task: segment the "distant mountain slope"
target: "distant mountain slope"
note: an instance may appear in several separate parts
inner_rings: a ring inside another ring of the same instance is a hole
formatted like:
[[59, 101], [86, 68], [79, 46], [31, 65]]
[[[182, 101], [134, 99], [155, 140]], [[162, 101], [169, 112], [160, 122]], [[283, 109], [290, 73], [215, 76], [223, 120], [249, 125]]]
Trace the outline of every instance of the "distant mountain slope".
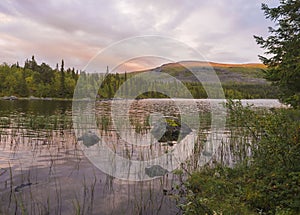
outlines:
[[[206, 80], [211, 81], [211, 79], [206, 79], [206, 74], [210, 74], [214, 71], [217, 75], [221, 83], [226, 98], [243, 99], [249, 99], [278, 98], [279, 94], [279, 90], [264, 78], [265, 74], [264, 70], [268, 69], [263, 64], [225, 64], [209, 62], [211, 63], [192, 61], [184, 61], [177, 63], [168, 63], [152, 69], [137, 72], [137, 73], [153, 71], [159, 73], [166, 73], [174, 77], [185, 85], [192, 94], [194, 98], [207, 98], [206, 92], [202, 85], [194, 74], [190, 70], [197, 72], [201, 75], [202, 80]], [[169, 87], [169, 84], [175, 79], [164, 76], [164, 78], [159, 80], [164, 83], [165, 87]], [[153, 97], [152, 93], [138, 97], [141, 98], [146, 98]], [[149, 78], [154, 77], [149, 74]], [[135, 76], [132, 72], [131, 75]]]
[[232, 83], [255, 84], [267, 84], [267, 82], [264, 78], [264, 74], [263, 70], [267, 68], [262, 64], [226, 64], [210, 62], [209, 63], [203, 62], [189, 61], [185, 61], [181, 63], [173, 63], [165, 64], [159, 67], [147, 71], [165, 72], [169, 74], [181, 81], [188, 82], [197, 82], [197, 78], [186, 68], [181, 64], [187, 65], [187, 66], [197, 70], [197, 69], [202, 70], [209, 67], [214, 69], [219, 78], [222, 83]]

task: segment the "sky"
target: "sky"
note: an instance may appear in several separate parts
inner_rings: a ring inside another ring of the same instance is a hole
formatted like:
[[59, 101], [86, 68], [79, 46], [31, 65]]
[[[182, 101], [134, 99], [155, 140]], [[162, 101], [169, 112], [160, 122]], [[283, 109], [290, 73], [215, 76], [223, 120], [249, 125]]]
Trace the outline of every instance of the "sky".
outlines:
[[[271, 6], [277, 6], [279, 0], [165, 0], [154, 1], [134, 0], [112, 0], [108, 1], [100, 0], [47, 0], [43, 1], [29, 0], [0, 0], [0, 63], [5, 62], [9, 64], [18, 62], [22, 65], [26, 59], [34, 55], [38, 63], [45, 62], [53, 67], [64, 59], [66, 67], [74, 67], [79, 70], [85, 67], [89, 61], [105, 48], [127, 38], [146, 35], [156, 35], [173, 38], [180, 41], [199, 52], [209, 61], [224, 63], [259, 63], [258, 55], [263, 54], [263, 50], [254, 42], [253, 35], [268, 36], [268, 27], [274, 24], [266, 20], [260, 5], [266, 3]], [[137, 63], [133, 61], [132, 65]]]

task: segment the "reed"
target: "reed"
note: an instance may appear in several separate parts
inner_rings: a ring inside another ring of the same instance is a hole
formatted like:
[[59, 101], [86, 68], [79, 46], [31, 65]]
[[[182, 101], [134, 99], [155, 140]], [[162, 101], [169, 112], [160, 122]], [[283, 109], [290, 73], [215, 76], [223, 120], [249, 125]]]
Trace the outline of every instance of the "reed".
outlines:
[[[102, 194], [112, 198], [110, 204], [112, 208], [116, 206], [113, 199], [118, 198], [118, 194], [127, 186], [128, 195], [126, 201], [126, 207], [119, 210], [125, 212], [129, 212], [135, 214], [142, 213], [163, 213], [167, 204], [175, 202], [181, 203], [187, 191], [184, 183], [193, 171], [200, 170], [199, 163], [200, 157], [204, 150], [204, 146], [208, 143], [209, 125], [211, 118], [210, 114], [200, 111], [199, 115], [201, 120], [199, 129], [194, 141], [193, 155], [176, 170], [164, 177], [147, 182], [139, 183], [122, 183], [111, 176], [99, 177], [98, 170], [92, 172], [85, 168], [91, 165], [84, 156], [74, 134], [71, 116], [64, 114], [41, 115], [31, 113], [15, 115], [9, 118], [0, 117], [0, 148], [9, 151], [15, 155], [22, 155], [22, 151], [28, 153], [35, 165], [41, 164], [47, 166], [42, 168], [37, 167], [34, 172], [25, 162], [18, 163], [13, 159], [7, 171], [6, 190], [8, 190], [9, 203], [1, 205], [2, 213], [39, 214], [62, 214], [66, 211], [72, 214], [87, 214], [98, 213], [99, 207], [97, 203]], [[112, 119], [107, 113], [99, 111], [97, 115], [97, 123], [101, 136], [114, 152], [128, 159], [149, 160], [170, 151], [176, 146], [163, 145], [152, 138], [152, 144], [148, 147], [136, 147], [122, 139], [113, 125]], [[231, 124], [230, 118], [235, 116], [228, 116], [229, 118], [225, 134], [222, 138], [221, 146], [216, 152], [217, 156], [210, 160], [209, 166], [219, 162], [223, 166], [233, 165], [246, 160], [256, 140], [249, 137], [259, 133], [255, 130], [250, 131], [244, 127]], [[160, 110], [152, 109], [138, 115], [130, 114], [130, 127], [126, 129], [122, 122], [113, 122], [129, 135], [132, 135], [132, 139], [138, 143], [146, 138], [151, 139], [149, 117], [151, 112], [161, 112], [165, 111], [162, 107]], [[21, 177], [23, 182], [33, 183], [33, 186], [18, 193], [14, 193], [14, 187], [18, 185], [17, 177]], [[64, 178], [71, 177], [76, 173], [78, 174], [78, 178], [73, 177], [74, 183], [74, 192], [70, 192], [65, 186]], [[198, 119], [188, 116], [186, 120], [196, 126]], [[168, 107], [167, 111], [179, 118], [179, 113], [174, 113], [174, 107]], [[22, 176], [15, 170], [14, 166], [21, 167]], [[38, 191], [46, 194], [38, 197], [34, 197]], [[44, 181], [45, 185], [45, 192], [41, 186]], [[246, 125], [250, 128], [254, 126], [250, 124]], [[71, 171], [69, 165], [74, 165]], [[43, 168], [47, 170], [44, 176]], [[72, 208], [67, 208], [70, 202]]]

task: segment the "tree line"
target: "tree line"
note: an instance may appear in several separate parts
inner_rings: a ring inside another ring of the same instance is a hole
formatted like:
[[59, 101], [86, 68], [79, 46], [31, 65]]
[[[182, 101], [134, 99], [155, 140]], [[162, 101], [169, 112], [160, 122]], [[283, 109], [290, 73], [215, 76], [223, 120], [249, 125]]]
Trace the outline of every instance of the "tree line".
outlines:
[[48, 64], [44, 63], [38, 64], [33, 55], [30, 60], [27, 59], [23, 67], [19, 66], [19, 63], [9, 65], [5, 63], [0, 66], [0, 96], [8, 96], [12, 95], [22, 97], [27, 97], [31, 96], [38, 97], [42, 97], [71, 98], [73, 95], [74, 89], [80, 73], [73, 68], [64, 69], [64, 60], [61, 61], [60, 69], [58, 63], [55, 69], [51, 68]]
[[[108, 67], [106, 73], [96, 74], [89, 74], [83, 71], [79, 71], [72, 68], [64, 69], [64, 60], [53, 69], [48, 64], [44, 63], [38, 64], [33, 55], [30, 60], [26, 60], [23, 68], [17, 63], [12, 65], [4, 64], [0, 65], [0, 97], [13, 95], [19, 97], [28, 97], [32, 96], [37, 97], [66, 98], [72, 98], [74, 93], [75, 87], [83, 93], [82, 97], [89, 97], [92, 95], [83, 95], [87, 92], [97, 92], [97, 99], [110, 99], [115, 97], [126, 98], [166, 98], [170, 97], [177, 98], [188, 98], [192, 97], [198, 99], [208, 97], [204, 87], [199, 82], [182, 82], [188, 93], [183, 89], [178, 80], [171, 80], [160, 78], [156, 81], [152, 81], [156, 77], [152, 77], [150, 73], [142, 77], [138, 75], [140, 73], [109, 73]], [[274, 87], [266, 85], [239, 83], [227, 83], [222, 86], [226, 98], [240, 99], [269, 98], [278, 98], [278, 92]], [[81, 83], [76, 85], [80, 75]], [[97, 83], [102, 83], [99, 87]]]

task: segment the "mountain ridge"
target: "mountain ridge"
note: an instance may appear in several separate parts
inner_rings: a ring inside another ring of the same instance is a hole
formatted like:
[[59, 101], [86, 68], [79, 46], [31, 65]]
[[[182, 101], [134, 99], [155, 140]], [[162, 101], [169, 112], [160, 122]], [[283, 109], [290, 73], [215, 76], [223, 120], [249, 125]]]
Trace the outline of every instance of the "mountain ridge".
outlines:
[[242, 67], [249, 68], [265, 68], [267, 67], [263, 64], [259, 63], [242, 63], [238, 64], [230, 63], [221, 63], [209, 61], [208, 62], [202, 61], [179, 61], [181, 62], [170, 63], [164, 64], [160, 66], [181, 66], [185, 65], [192, 66], [204, 66], [219, 67], [223, 67], [227, 68], [229, 67], [240, 68], [238, 67], [244, 68]]
[[244, 68], [263, 69], [263, 70], [268, 68], [263, 64], [261, 63], [236, 63], [238, 64], [232, 63], [221, 63], [209, 61], [208, 62], [202, 61], [179, 61], [181, 62], [176, 62], [166, 63], [161, 65], [154, 68], [147, 69], [134, 71], [128, 72], [131, 73], [137, 73], [151, 71], [159, 71], [163, 68], [178, 68], [186, 66], [197, 67], [203, 67], [222, 68]]

